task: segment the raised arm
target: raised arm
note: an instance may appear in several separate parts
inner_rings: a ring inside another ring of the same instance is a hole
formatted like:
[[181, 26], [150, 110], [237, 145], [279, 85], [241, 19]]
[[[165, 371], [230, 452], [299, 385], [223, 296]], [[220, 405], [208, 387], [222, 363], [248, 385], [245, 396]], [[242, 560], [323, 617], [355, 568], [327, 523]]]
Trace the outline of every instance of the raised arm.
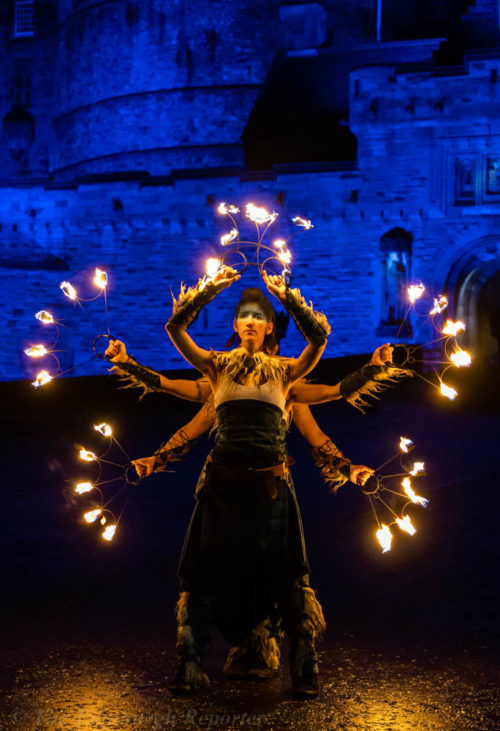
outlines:
[[114, 365], [111, 371], [120, 376], [125, 383], [126, 388], [137, 388], [142, 389], [141, 398], [148, 392], [164, 392], [190, 401], [205, 402], [209, 398], [211, 390], [208, 380], [204, 379], [193, 380], [187, 379], [170, 379], [158, 372], [138, 362], [134, 357], [127, 353], [125, 344], [118, 340], [111, 340], [105, 352], [106, 356]]
[[140, 458], [132, 461], [139, 477], [146, 477], [155, 472], [164, 471], [168, 464], [177, 461], [189, 451], [195, 439], [200, 436], [213, 426], [215, 419], [215, 412], [212, 400], [202, 406], [193, 419], [181, 428], [150, 457]]
[[275, 275], [268, 276], [264, 270], [261, 275], [269, 291], [282, 303], [293, 318], [297, 326], [307, 341], [307, 345], [298, 359], [289, 359], [289, 382], [293, 383], [304, 376], [312, 370], [319, 360], [325, 348], [330, 329], [326, 316], [314, 310], [312, 306], [308, 306], [298, 289], [291, 289], [287, 287], [282, 277]]
[[182, 285], [179, 299], [173, 301], [173, 313], [165, 327], [172, 342], [177, 349], [186, 360], [197, 369], [213, 378], [215, 374], [213, 358], [211, 352], [199, 347], [187, 332], [187, 328], [197, 317], [202, 308], [207, 304], [221, 291], [241, 277], [237, 271], [231, 267], [223, 266], [211, 281], [199, 280], [197, 285], [186, 290]]
[[298, 404], [293, 407], [293, 420], [301, 433], [311, 446], [315, 463], [321, 470], [324, 481], [334, 492], [349, 480], [358, 485], [362, 486], [373, 473], [372, 469], [364, 465], [355, 465], [351, 463], [321, 429], [312, 414], [308, 406], [304, 404]]

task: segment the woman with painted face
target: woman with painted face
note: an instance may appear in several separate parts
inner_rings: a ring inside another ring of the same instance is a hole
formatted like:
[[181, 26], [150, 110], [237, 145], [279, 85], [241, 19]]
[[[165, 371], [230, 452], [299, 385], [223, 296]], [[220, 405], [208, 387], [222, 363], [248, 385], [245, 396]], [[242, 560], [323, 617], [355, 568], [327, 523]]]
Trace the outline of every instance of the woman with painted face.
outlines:
[[[274, 311], [266, 296], [258, 289], [246, 290], [237, 306], [233, 326], [238, 348], [218, 353], [201, 349], [187, 333], [187, 328], [205, 304], [240, 277], [235, 270], [225, 266], [213, 280], [181, 293], [166, 328], [175, 346], [190, 363], [207, 376], [213, 392], [217, 421], [216, 444], [201, 476], [197, 491], [198, 499], [185, 540], [179, 567], [181, 591], [177, 609], [178, 631], [177, 670], [170, 689], [175, 693], [190, 693], [209, 683], [201, 663], [211, 624], [216, 623], [232, 646], [241, 647], [251, 634], [254, 647], [246, 647], [246, 653], [257, 652], [259, 643], [269, 638], [275, 625], [269, 609], [276, 607], [290, 641], [290, 659], [294, 695], [310, 699], [318, 694], [315, 638], [325, 627], [320, 605], [308, 583], [309, 568], [305, 551], [301, 520], [288, 468], [285, 435], [287, 426], [286, 401], [292, 385], [312, 369], [324, 350], [329, 329], [326, 318], [306, 305], [299, 292], [286, 287], [281, 277], [263, 275], [267, 288], [288, 309], [308, 343], [298, 359], [275, 357]], [[272, 669], [278, 658], [268, 657], [265, 665]]]

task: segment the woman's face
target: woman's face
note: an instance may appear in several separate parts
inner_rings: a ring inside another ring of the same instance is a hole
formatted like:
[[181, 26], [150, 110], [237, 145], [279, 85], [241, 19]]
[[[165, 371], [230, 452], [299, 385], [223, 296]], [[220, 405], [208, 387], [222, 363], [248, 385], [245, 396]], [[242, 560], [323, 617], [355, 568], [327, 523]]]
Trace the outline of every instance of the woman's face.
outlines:
[[266, 335], [271, 333], [273, 329], [273, 325], [272, 321], [268, 321], [265, 312], [259, 304], [250, 302], [242, 305], [234, 324], [234, 331], [238, 334], [243, 345], [251, 345], [253, 349], [258, 349], [262, 347]]

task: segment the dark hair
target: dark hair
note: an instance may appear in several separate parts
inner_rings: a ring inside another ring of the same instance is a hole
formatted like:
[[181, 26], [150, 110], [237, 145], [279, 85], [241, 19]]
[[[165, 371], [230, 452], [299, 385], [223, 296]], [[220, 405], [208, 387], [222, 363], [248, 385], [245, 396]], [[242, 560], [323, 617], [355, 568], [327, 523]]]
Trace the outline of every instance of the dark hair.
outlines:
[[[236, 320], [242, 307], [249, 303], [256, 303], [261, 307], [268, 321], [273, 323], [273, 330], [264, 337], [263, 350], [269, 354], [273, 354], [277, 351], [276, 328], [276, 313], [271, 303], [265, 294], [258, 288], [251, 287], [244, 290], [237, 305], [236, 304], [234, 319]], [[225, 348], [232, 348], [236, 340], [239, 345], [239, 337], [237, 333], [233, 333], [227, 342]]]

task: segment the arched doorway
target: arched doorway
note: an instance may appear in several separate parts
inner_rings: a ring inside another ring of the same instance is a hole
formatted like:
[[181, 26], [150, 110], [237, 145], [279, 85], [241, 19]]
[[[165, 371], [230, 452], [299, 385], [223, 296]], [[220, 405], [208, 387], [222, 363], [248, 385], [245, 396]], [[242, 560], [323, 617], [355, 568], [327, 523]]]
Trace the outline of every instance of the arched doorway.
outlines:
[[448, 294], [450, 317], [464, 321], [467, 329], [460, 341], [472, 352], [473, 357], [484, 359], [499, 359], [500, 319], [500, 236], [489, 236], [472, 242], [463, 249], [450, 269], [446, 282], [446, 290]]

